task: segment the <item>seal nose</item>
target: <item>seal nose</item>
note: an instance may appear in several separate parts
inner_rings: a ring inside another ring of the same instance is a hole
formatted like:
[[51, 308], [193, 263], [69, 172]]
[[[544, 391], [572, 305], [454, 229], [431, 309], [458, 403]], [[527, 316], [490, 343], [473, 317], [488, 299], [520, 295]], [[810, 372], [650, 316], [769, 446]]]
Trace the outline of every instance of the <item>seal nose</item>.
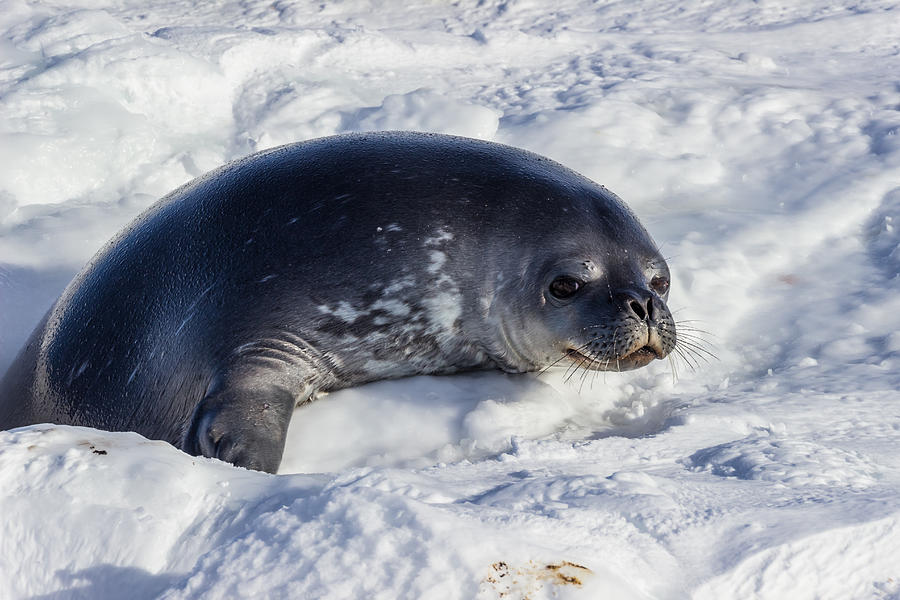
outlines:
[[652, 295], [649, 293], [643, 293], [633, 290], [629, 290], [622, 293], [626, 311], [640, 321], [644, 321], [650, 323], [655, 323], [656, 312]]

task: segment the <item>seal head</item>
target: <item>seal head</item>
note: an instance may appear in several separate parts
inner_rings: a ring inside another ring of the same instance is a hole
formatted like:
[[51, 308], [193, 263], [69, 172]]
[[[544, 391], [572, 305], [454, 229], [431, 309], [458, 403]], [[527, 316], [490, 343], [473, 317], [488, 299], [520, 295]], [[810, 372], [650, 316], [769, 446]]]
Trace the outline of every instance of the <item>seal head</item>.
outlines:
[[498, 271], [493, 306], [488, 319], [495, 331], [492, 339], [506, 343], [496, 350], [498, 361], [511, 371], [537, 370], [556, 364], [594, 370], [624, 371], [641, 367], [671, 354], [676, 342], [675, 324], [666, 303], [670, 282], [669, 268], [649, 236], [632, 213], [614, 194], [599, 186], [591, 186], [571, 196], [555, 197], [561, 203], [554, 205], [566, 215], [571, 212], [579, 213], [576, 219], [562, 218], [551, 227], [531, 235], [539, 241], [533, 260], [515, 266], [521, 270], [516, 277], [504, 277], [509, 271]]

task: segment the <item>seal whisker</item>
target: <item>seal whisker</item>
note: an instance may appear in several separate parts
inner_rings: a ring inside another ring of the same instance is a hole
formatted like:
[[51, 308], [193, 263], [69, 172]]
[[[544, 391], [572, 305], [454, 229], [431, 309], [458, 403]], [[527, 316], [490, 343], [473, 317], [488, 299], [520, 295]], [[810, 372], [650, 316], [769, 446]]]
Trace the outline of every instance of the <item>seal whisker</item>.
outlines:
[[677, 335], [678, 338], [690, 340], [703, 345], [711, 347], [715, 347], [715, 344], [704, 336], [689, 331], [685, 332], [680, 330]]
[[693, 341], [681, 338], [677, 340], [676, 345], [684, 349], [689, 349], [696, 353], [700, 357], [706, 359], [707, 357], [718, 361], [719, 357], [715, 353]]
[[583, 386], [588, 374], [592, 371], [596, 372], [596, 369], [591, 369], [592, 365], [596, 362], [596, 358], [594, 357], [593, 352], [589, 356], [589, 361], [587, 367], [583, 367], [583, 370], [581, 378], [581, 382], [579, 388], [579, 395], [583, 389]]
[[[564, 382], [568, 383], [571, 378], [578, 369], [580, 365], [585, 359], [584, 355], [581, 351], [588, 345], [586, 344], [576, 349], [574, 353], [577, 360], [571, 360], [566, 370], [564, 377]], [[567, 353], [565, 356], [572, 358], [571, 354]]]
[[699, 363], [695, 361], [692, 357], [686, 354], [682, 348], [677, 347], [673, 350], [673, 354], [682, 360], [688, 368], [692, 371], [694, 371], [700, 367]]
[[[616, 368], [617, 372], [621, 372], [620, 356], [620, 352], [616, 349], [615, 355], [616, 359]], [[614, 348], [615, 346], [615, 342], [619, 332], [620, 328], [617, 328], [613, 338], [614, 344]]]
[[697, 334], [701, 334], [713, 338], [719, 337], [714, 333], [697, 326], [696, 324], [701, 324], [705, 322], [701, 320], [688, 319], [686, 320], [678, 320], [674, 321], [676, 329], [679, 333], [685, 332], [689, 332]]
[[563, 353], [560, 357], [545, 367], [538, 371], [538, 375], [541, 375], [547, 372], [551, 368], [555, 366], [563, 360], [569, 357], [567, 353]]
[[571, 372], [567, 372], [567, 376], [563, 382], [568, 383], [577, 371], [582, 368], [584, 363], [588, 359], [583, 354], [579, 353], [578, 361], [577, 363], [573, 361], [571, 368]]
[[616, 344], [618, 333], [620, 328], [616, 327], [614, 331], [611, 344], [612, 354], [609, 356], [607, 358], [605, 369], [608, 369], [610, 362], [614, 356], [617, 368], [617, 372], [620, 371], [619, 366], [619, 361], [618, 352]]
[[677, 332], [676, 345], [683, 355], [690, 355], [698, 365], [694, 368], [699, 368], [700, 359], [709, 365], [710, 360], [720, 360], [714, 351], [715, 345], [708, 339], [716, 337], [715, 334], [695, 326], [691, 324], [702, 322], [697, 320], [683, 320], [681, 321], [676, 321]]
[[705, 330], [688, 326], [684, 326], [680, 324], [676, 324], [677, 328], [676, 330], [680, 334], [685, 333], [690, 333], [698, 336], [705, 336], [713, 338], [717, 337], [715, 334]]
[[672, 375], [672, 379], [673, 385], [678, 382], [678, 377], [677, 366], [673, 354], [675, 353], [670, 353], [667, 357], [668, 364], [669, 364]]
[[[692, 366], [692, 370], [699, 368], [701, 361], [704, 363], [709, 364], [709, 360], [705, 357], [696, 353], [696, 352], [683, 346], [678, 346], [677, 349], [680, 355]], [[688, 362], [688, 356], [690, 359]]]
[[698, 334], [691, 331], [679, 331], [677, 335], [680, 338], [684, 339], [688, 339], [713, 347], [716, 345], [711, 341], [704, 335]]
[[704, 323], [707, 321], [696, 319], [683, 319], [681, 320], [677, 320], [675, 321], [677, 325], [689, 324], [696, 323]]
[[679, 335], [689, 335], [701, 339], [706, 340], [707, 337], [715, 337], [714, 335], [708, 332], [701, 330], [689, 328], [678, 328], [677, 331]]
[[690, 343], [680, 339], [676, 346], [684, 351], [689, 352], [697, 358], [710, 365], [711, 361], [719, 361], [718, 356], [708, 350], [691, 345]]
[[680, 356], [684, 358], [685, 362], [689, 362], [693, 370], [699, 369], [701, 365], [701, 361], [706, 364], [711, 364], [711, 360], [719, 360], [717, 356], [710, 351], [682, 339], [679, 339], [676, 348]]
[[[579, 357], [578, 363], [573, 363], [575, 366], [575, 370], [570, 374], [569, 379], [580, 369], [582, 370], [582, 386], [587, 373], [591, 371], [591, 366], [597, 361], [596, 354], [591, 348], [594, 342], [590, 340], [575, 350]], [[581, 390], [579, 387], [579, 394]]]

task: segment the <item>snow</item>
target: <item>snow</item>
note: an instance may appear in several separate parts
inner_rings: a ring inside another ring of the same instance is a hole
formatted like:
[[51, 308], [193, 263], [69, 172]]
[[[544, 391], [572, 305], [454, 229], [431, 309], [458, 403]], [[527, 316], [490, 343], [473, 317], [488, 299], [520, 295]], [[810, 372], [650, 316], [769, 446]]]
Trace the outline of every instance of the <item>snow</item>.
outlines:
[[328, 395], [296, 411], [280, 476], [270, 476], [183, 454], [170, 446], [132, 434], [43, 425], [0, 433], [0, 593], [2, 598], [250, 598], [836, 598], [900, 598], [900, 126], [900, 3], [880, 0], [555, 2], [531, 0], [391, 3], [377, 0], [326, 3], [223, 0], [217, 3], [5, 0], [0, 21], [0, 372], [71, 277], [109, 237], [158, 197], [226, 161], [275, 145], [349, 130], [418, 129], [493, 139], [545, 154], [609, 187], [629, 203], [661, 246], [673, 272], [670, 304], [688, 341], [715, 353], [623, 374], [515, 376], [490, 373], [381, 382]]

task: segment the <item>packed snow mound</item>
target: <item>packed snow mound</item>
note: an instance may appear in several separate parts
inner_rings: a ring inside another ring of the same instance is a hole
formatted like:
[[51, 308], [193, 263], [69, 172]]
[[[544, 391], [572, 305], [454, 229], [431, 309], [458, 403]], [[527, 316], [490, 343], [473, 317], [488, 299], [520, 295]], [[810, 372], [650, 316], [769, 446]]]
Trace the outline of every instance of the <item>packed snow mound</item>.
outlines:
[[[547, 545], [543, 539], [552, 523], [511, 521], [496, 511], [483, 514], [441, 491], [438, 473], [364, 469], [348, 470], [340, 475], [304, 475], [276, 476], [238, 469], [214, 460], [187, 456], [164, 443], [148, 441], [133, 433], [109, 433], [77, 427], [36, 426], [0, 434], [0, 486], [7, 492], [0, 503], [7, 523], [1, 543], [6, 593], [18, 597], [64, 591], [67, 598], [117, 597], [126, 588], [133, 597], [194, 598], [272, 597], [361, 598], [495, 598], [514, 590], [535, 598], [574, 597], [575, 590], [639, 599], [647, 596], [601, 564], [592, 570], [569, 559], [576, 557], [562, 544]], [[41, 514], [41, 534], [37, 540], [29, 515]], [[640, 556], [629, 557], [649, 567]]]
[[688, 465], [697, 470], [708, 470], [715, 475], [777, 482], [796, 487], [808, 485], [839, 486], [862, 489], [875, 484], [879, 471], [877, 466], [860, 454], [788, 437], [755, 434], [742, 439], [698, 451], [689, 458]]

